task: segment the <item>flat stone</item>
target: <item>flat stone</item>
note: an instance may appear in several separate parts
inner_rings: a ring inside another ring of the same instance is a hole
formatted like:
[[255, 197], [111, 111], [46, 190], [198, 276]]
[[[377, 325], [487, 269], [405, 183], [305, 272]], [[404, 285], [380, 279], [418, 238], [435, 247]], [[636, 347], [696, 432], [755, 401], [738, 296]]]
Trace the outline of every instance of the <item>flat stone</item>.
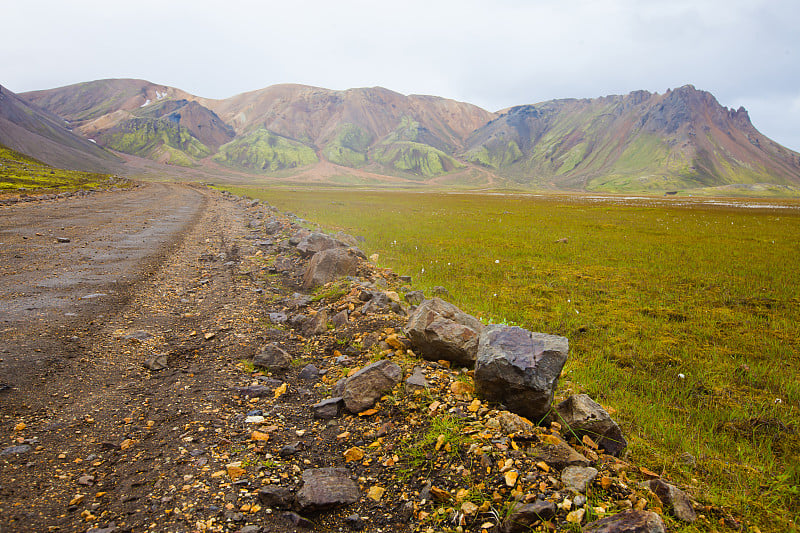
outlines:
[[583, 527], [582, 533], [666, 533], [666, 529], [663, 521], [658, 514], [648, 511], [628, 510], [621, 513], [592, 522]]
[[405, 390], [408, 392], [412, 392], [416, 390], [422, 390], [426, 389], [430, 387], [429, 383], [423, 374], [421, 367], [414, 367], [412, 374], [406, 379], [405, 384]]
[[314, 418], [327, 419], [332, 419], [337, 417], [341, 409], [344, 405], [344, 401], [342, 397], [334, 397], [323, 400], [316, 404], [312, 405], [312, 410]]
[[532, 449], [531, 454], [535, 461], [543, 461], [550, 466], [559, 470], [569, 466], [580, 466], [585, 467], [589, 466], [589, 460], [584, 456], [575, 450], [565, 442], [559, 440], [558, 444], [547, 442], [540, 443]]
[[358, 487], [354, 481], [350, 479], [350, 471], [343, 468], [320, 468], [304, 470], [302, 474], [302, 488], [297, 492], [296, 501], [301, 511], [318, 511], [354, 503], [358, 500], [360, 495]]
[[551, 519], [556, 516], [557, 510], [555, 503], [542, 500], [537, 500], [532, 503], [515, 506], [511, 513], [501, 526], [501, 530], [505, 533], [521, 533], [530, 531], [533, 524], [538, 521], [546, 521]]
[[403, 376], [402, 370], [397, 364], [387, 360], [380, 360], [363, 368], [351, 376], [347, 378], [344, 384], [342, 394], [346, 409], [352, 413], [359, 413], [373, 406], [376, 401], [400, 382]]
[[21, 445], [17, 445], [8, 447], [0, 451], [0, 456], [15, 455], [23, 454], [27, 453], [31, 451], [31, 446], [26, 444]]
[[298, 375], [298, 379], [306, 381], [314, 381], [320, 378], [320, 370], [316, 366], [312, 364], [308, 364], [302, 369]]
[[288, 509], [294, 504], [294, 498], [289, 488], [275, 485], [269, 485], [258, 490], [258, 499], [261, 504], [274, 509]]
[[168, 356], [164, 354], [159, 354], [151, 357], [146, 360], [143, 364], [144, 367], [152, 371], [159, 371], [168, 368]]

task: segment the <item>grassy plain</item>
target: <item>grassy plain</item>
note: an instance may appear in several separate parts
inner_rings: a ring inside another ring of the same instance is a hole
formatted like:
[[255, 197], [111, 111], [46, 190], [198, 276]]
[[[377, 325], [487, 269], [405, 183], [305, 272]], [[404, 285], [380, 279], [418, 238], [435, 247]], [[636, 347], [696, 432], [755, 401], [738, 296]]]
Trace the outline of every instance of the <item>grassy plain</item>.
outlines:
[[319, 225], [366, 237], [365, 252], [380, 254], [379, 264], [412, 276], [415, 290], [445, 285], [457, 305], [489, 322], [503, 322], [568, 337], [571, 349], [559, 395], [586, 392], [608, 408], [630, 439], [630, 460], [664, 475], [706, 501], [726, 507], [763, 531], [796, 531], [800, 495], [800, 209], [758, 209], [653, 200], [603, 202], [589, 197], [547, 197], [428, 193], [234, 189], [235, 193], [260, 198]]

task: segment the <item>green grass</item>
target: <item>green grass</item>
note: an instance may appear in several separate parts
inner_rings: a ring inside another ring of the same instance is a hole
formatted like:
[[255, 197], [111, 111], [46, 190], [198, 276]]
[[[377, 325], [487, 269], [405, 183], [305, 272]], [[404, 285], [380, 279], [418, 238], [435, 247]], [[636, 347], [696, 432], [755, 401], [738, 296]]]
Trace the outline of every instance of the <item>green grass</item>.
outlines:
[[[416, 290], [445, 285], [457, 305], [489, 322], [505, 322], [569, 338], [571, 350], [559, 394], [583, 391], [612, 410], [630, 441], [631, 459], [685, 486], [706, 501], [725, 505], [764, 530], [786, 530], [800, 505], [800, 437], [800, 268], [800, 210], [763, 210], [657, 205], [598, 205], [577, 198], [335, 191], [248, 190], [233, 191], [262, 199], [314, 222], [366, 237], [365, 252], [380, 254], [381, 265], [412, 276]], [[688, 453], [697, 461], [692, 465], [683, 460]]]
[[68, 191], [112, 186], [123, 187], [129, 186], [127, 180], [104, 174], [68, 170], [56, 168], [0, 145], [0, 193], [12, 193], [47, 190], [60, 191]]

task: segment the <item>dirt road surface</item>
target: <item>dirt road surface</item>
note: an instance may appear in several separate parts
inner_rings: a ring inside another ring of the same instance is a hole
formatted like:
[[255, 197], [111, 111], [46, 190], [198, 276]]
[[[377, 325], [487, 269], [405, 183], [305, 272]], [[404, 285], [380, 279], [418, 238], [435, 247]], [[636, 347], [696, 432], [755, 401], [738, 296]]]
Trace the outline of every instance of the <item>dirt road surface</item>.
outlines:
[[[196, 531], [195, 521], [172, 510], [169, 500], [147, 498], [158, 484], [185, 484], [182, 456], [188, 447], [198, 459], [206, 448], [192, 447], [185, 434], [187, 425], [204, 421], [208, 427], [223, 424], [211, 413], [218, 394], [237, 384], [229, 362], [252, 354], [250, 325], [258, 292], [232, 274], [238, 255], [237, 243], [249, 233], [247, 207], [199, 187], [150, 183], [127, 191], [95, 193], [87, 197], [17, 205], [0, 209], [0, 438], [0, 531], [87, 531], [97, 526], [102, 531], [141, 531], [149, 529], [156, 515], [176, 520], [178, 525], [158, 525], [155, 530]], [[160, 372], [149, 371], [142, 363], [163, 354], [169, 367]], [[222, 506], [218, 504], [205, 512], [213, 517]]]

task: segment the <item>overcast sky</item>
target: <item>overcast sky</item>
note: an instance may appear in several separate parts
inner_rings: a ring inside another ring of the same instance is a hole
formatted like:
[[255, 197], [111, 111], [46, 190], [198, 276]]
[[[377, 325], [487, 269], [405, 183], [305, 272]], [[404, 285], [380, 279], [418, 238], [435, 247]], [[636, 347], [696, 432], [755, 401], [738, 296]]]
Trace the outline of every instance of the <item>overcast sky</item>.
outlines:
[[369, 0], [220, 1], [8, 0], [2, 8], [0, 38], [0, 83], [18, 93], [104, 78], [133, 77], [173, 86], [203, 97], [222, 98], [279, 83], [300, 83], [336, 89], [379, 85], [405, 94], [431, 94], [470, 102], [493, 111], [514, 105], [568, 97], [594, 97], [643, 89], [658, 93], [689, 83], [714, 94], [723, 106], [748, 108], [753, 123], [764, 135], [800, 152], [800, 0], [484, 0]]

